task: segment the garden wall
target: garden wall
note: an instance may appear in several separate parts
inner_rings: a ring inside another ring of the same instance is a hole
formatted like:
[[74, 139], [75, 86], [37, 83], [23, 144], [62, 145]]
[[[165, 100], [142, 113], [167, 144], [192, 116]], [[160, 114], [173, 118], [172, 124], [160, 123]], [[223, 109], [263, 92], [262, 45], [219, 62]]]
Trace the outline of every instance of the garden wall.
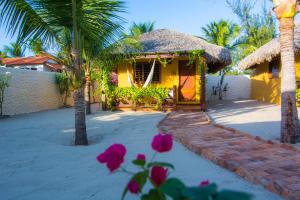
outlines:
[[41, 111], [43, 110], [56, 109], [62, 106], [62, 99], [57, 87], [55, 83], [55, 73], [51, 72], [42, 72], [27, 70], [20, 69], [4, 68], [0, 67], [0, 73], [10, 72], [11, 74], [10, 87], [6, 89], [5, 94], [5, 98], [3, 108], [3, 114], [8, 115], [13, 115]]
[[[248, 75], [226, 75], [224, 81], [224, 86], [227, 82], [228, 84], [228, 90], [224, 95], [224, 100], [246, 99], [250, 99], [251, 83], [250, 76]], [[211, 75], [207, 75], [206, 90], [206, 99], [209, 101], [217, 100], [219, 96], [213, 95], [213, 86], [217, 86], [218, 82], [221, 78], [218, 76]]]

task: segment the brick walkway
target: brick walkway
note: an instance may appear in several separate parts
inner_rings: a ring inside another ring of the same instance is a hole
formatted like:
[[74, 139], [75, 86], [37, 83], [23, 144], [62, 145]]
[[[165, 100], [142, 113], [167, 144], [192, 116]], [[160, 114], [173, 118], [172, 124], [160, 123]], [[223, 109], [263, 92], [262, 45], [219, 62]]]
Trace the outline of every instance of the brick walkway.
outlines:
[[287, 199], [300, 200], [300, 150], [291, 145], [285, 144], [274, 143], [270, 141], [265, 141], [258, 137], [254, 137], [236, 130], [212, 123], [208, 118], [206, 114], [202, 112], [172, 112], [163, 120], [159, 123], [158, 128], [163, 131], [171, 132], [176, 140], [180, 142], [191, 150], [225, 168], [254, 183], [262, 185], [269, 190], [279, 194]]

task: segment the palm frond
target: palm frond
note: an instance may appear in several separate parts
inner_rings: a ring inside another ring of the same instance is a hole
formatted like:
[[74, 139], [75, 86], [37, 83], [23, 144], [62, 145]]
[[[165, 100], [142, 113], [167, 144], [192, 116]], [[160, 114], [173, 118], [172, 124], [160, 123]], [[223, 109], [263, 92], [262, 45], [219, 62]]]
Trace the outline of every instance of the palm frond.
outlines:
[[42, 12], [41, 7], [42, 4], [38, 1], [32, 0], [0, 0], [0, 26], [4, 26], [5, 31], [12, 36], [17, 35], [20, 42], [24, 42], [31, 38], [38, 38], [44, 43], [50, 43], [54, 41], [55, 37], [55, 33], [53, 29], [45, 19], [41, 13]]
[[10, 57], [23, 57], [25, 53], [25, 47], [20, 44], [21, 43], [16, 42], [12, 42], [12, 43], [9, 44], [11, 45], [5, 45], [3, 50], [4, 54]]

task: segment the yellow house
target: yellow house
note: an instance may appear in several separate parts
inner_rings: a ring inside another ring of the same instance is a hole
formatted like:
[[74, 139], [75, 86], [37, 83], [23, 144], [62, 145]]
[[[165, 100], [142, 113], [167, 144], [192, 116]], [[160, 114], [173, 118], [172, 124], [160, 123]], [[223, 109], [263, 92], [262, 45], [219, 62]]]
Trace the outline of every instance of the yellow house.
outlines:
[[143, 86], [149, 79], [149, 74], [151, 77], [151, 85], [156, 86], [161, 86], [169, 88], [173, 88], [174, 93], [174, 98], [177, 104], [192, 104], [201, 106], [201, 108], [205, 108], [205, 72], [215, 72], [231, 63], [231, 57], [229, 51], [225, 48], [209, 43], [198, 37], [166, 29], [161, 29], [143, 34], [140, 38], [140, 42], [143, 50], [134, 55], [134, 59], [123, 60], [117, 67], [118, 81], [118, 87]]
[[[251, 80], [251, 98], [255, 100], [276, 104], [281, 104], [281, 88], [280, 84], [281, 80], [281, 73], [280, 50], [280, 45], [279, 38], [275, 38], [268, 43], [264, 45], [251, 54], [244, 58], [239, 64], [239, 69], [252, 69]], [[295, 27], [295, 57], [296, 71], [297, 89], [300, 85], [300, 54], [298, 53], [300, 49], [300, 24]]]

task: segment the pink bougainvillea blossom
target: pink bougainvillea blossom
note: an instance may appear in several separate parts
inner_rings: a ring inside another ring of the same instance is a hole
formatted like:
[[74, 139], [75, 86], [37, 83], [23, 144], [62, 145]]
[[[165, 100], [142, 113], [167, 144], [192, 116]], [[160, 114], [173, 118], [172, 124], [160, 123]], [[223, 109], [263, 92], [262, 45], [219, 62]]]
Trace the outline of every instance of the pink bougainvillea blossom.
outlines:
[[152, 148], [156, 151], [161, 153], [169, 151], [172, 149], [173, 143], [172, 135], [170, 134], [159, 133], [153, 137], [152, 144]]
[[119, 168], [124, 161], [124, 157], [126, 153], [126, 149], [124, 145], [120, 144], [113, 144], [102, 153], [101, 154], [97, 156], [97, 160], [101, 163], [104, 164], [105, 162], [107, 166], [110, 171], [112, 172]]
[[206, 186], [210, 184], [209, 180], [205, 180], [203, 181], [198, 185], [201, 187]]
[[140, 187], [136, 180], [131, 180], [128, 185], [128, 189], [130, 192], [134, 194], [138, 194], [140, 190]]
[[165, 181], [167, 177], [168, 169], [158, 166], [154, 166], [153, 168], [152, 166], [151, 173], [151, 179], [156, 186], [159, 187], [160, 187], [161, 184]]
[[136, 160], [139, 160], [146, 161], [146, 156], [143, 154], [138, 154], [136, 158]]

